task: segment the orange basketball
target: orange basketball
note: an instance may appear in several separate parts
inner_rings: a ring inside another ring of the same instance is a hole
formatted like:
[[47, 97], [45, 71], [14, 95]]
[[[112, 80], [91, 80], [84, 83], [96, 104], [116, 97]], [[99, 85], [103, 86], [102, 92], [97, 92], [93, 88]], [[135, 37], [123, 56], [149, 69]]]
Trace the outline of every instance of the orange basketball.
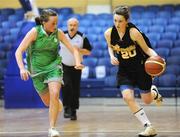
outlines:
[[164, 71], [166, 67], [166, 63], [164, 59], [159, 56], [154, 56], [150, 57], [146, 60], [145, 65], [145, 70], [149, 75], [153, 76], [157, 76], [161, 75]]

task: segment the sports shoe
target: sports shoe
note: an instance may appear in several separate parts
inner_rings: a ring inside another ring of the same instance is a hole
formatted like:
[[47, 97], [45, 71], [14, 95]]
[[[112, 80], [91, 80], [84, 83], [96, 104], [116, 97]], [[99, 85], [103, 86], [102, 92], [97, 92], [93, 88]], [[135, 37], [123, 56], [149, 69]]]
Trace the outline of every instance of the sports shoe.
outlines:
[[157, 135], [157, 133], [154, 127], [150, 126], [147, 126], [145, 130], [145, 131], [142, 132], [137, 135], [140, 137], [153, 137]]
[[71, 115], [71, 120], [75, 121], [76, 120], [77, 120], [76, 110], [72, 110]]
[[71, 109], [68, 107], [64, 107], [64, 118], [70, 118], [71, 116]]
[[154, 85], [151, 86], [151, 91], [154, 92], [158, 93], [157, 94], [155, 98], [154, 99], [156, 105], [158, 106], [162, 105], [163, 99], [156, 86]]
[[49, 134], [48, 136], [51, 137], [60, 137], [60, 135], [58, 131], [54, 128], [50, 128], [49, 131], [48, 135]]

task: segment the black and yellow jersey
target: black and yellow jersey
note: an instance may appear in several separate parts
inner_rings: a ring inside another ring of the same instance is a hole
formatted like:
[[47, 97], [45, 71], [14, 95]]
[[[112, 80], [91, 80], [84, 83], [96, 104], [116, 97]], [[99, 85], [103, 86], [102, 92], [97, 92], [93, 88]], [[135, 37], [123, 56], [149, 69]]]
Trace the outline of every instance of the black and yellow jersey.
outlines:
[[144, 59], [145, 61], [144, 54], [145, 54], [142, 50], [140, 46], [139, 46], [137, 42], [133, 41], [130, 36], [130, 32], [129, 32], [131, 28], [137, 28], [134, 24], [130, 23], [128, 23], [127, 26], [126, 31], [122, 39], [120, 38], [117, 30], [115, 26], [112, 27], [111, 33], [111, 37], [110, 44], [111, 42], [111, 47], [116, 55], [120, 63], [119, 65], [121, 66], [130, 67], [136, 67], [137, 65], [144, 64]]

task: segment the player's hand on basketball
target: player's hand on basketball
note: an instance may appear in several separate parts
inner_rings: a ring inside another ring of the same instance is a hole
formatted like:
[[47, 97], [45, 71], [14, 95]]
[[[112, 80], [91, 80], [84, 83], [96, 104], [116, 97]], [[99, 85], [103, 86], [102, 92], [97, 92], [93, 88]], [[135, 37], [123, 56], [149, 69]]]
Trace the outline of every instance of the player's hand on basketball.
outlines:
[[114, 65], [119, 65], [119, 61], [118, 60], [116, 57], [111, 57], [111, 64]]
[[84, 65], [82, 64], [76, 64], [75, 67], [75, 69], [82, 70], [84, 67]]
[[22, 69], [20, 69], [20, 73], [21, 79], [25, 81], [29, 79], [30, 72], [26, 69], [24, 68]]

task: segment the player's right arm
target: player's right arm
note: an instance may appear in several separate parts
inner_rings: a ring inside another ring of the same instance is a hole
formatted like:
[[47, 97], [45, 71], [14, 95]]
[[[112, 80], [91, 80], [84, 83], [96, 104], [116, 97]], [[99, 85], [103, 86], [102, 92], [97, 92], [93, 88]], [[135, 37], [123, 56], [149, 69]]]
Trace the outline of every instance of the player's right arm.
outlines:
[[114, 56], [114, 52], [112, 48], [112, 46], [110, 42], [112, 28], [110, 28], [106, 30], [104, 34], [108, 47], [108, 51], [110, 56], [112, 66], [113, 65], [119, 65], [119, 63], [118, 59]]
[[25, 69], [23, 61], [23, 54], [26, 50], [28, 47], [29, 46], [30, 46], [33, 41], [35, 41], [37, 34], [37, 32], [35, 28], [32, 28], [26, 35], [20, 44], [15, 53], [16, 60], [19, 68], [20, 70], [20, 75], [22, 80], [28, 80], [30, 74], [28, 70], [26, 69]]

